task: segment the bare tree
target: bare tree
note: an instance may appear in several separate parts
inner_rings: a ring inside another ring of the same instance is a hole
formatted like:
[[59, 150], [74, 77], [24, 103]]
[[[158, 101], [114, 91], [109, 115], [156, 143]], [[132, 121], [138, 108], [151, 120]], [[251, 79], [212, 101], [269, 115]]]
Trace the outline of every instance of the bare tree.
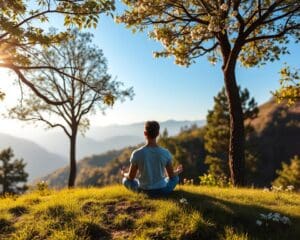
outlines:
[[112, 106], [116, 100], [123, 100], [127, 97], [131, 98], [133, 94], [132, 88], [126, 89], [121, 89], [122, 83], [112, 79], [107, 72], [107, 64], [102, 52], [98, 47], [92, 45], [92, 35], [89, 33], [79, 33], [76, 29], [72, 33], [74, 37], [63, 42], [59, 45], [44, 50], [41, 55], [34, 60], [45, 65], [51, 65], [58, 69], [63, 68], [66, 73], [60, 73], [51, 69], [40, 69], [36, 71], [31, 70], [26, 76], [36, 87], [42, 94], [56, 101], [68, 100], [65, 103], [58, 105], [47, 104], [39, 98], [32, 94], [27, 97], [25, 92], [24, 99], [20, 105], [15, 107], [10, 110], [10, 116], [25, 121], [42, 122], [51, 128], [61, 128], [69, 138], [70, 144], [70, 172], [68, 186], [73, 187], [75, 183], [76, 173], [76, 138], [79, 130], [83, 133], [89, 128], [89, 123], [88, 114], [94, 113], [98, 110], [103, 112], [108, 106]]

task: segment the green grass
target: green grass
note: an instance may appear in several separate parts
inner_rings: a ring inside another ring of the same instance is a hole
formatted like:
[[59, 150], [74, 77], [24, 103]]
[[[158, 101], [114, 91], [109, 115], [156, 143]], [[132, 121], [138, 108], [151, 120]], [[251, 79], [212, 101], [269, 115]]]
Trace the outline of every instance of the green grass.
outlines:
[[[133, 193], [120, 186], [110, 186], [112, 187], [99, 188], [78, 189], [44, 192], [33, 192], [16, 198], [10, 197], [0, 199], [0, 239], [26, 239], [30, 240], [49, 239], [63, 240], [82, 239], [204, 239], [226, 239], [230, 240], [263, 239], [300, 239], [300, 195], [293, 193], [280, 193], [264, 192], [260, 190], [186, 186], [178, 187], [174, 193], [168, 198], [158, 199], [152, 199], [142, 194]], [[270, 212], [277, 212], [290, 218], [293, 223], [289, 226], [280, 225], [268, 227], [260, 227], [255, 224], [260, 214]], [[189, 204], [182, 204], [178, 201], [182, 198], [186, 198]]]

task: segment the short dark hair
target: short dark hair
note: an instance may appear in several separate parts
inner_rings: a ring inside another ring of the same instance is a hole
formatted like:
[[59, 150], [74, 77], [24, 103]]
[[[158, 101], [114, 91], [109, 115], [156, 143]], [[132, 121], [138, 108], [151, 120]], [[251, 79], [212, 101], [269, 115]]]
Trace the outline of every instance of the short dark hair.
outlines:
[[154, 139], [152, 138], [156, 138], [159, 134], [160, 126], [158, 122], [156, 121], [147, 121], [145, 124], [145, 130], [147, 134], [148, 137]]

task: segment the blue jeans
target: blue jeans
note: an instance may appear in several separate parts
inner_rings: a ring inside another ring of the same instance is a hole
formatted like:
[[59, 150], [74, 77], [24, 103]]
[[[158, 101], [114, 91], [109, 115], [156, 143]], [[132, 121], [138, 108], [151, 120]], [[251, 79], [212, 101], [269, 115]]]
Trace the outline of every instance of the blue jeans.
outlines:
[[126, 188], [135, 192], [142, 192], [147, 194], [147, 195], [155, 197], [156, 196], [165, 196], [172, 192], [178, 183], [179, 181], [179, 177], [177, 176], [170, 178], [167, 177], [164, 179], [166, 183], [166, 186], [162, 188], [158, 189], [145, 190], [140, 188], [140, 184], [138, 179], [130, 180], [127, 178], [123, 178], [122, 182], [123, 184]]

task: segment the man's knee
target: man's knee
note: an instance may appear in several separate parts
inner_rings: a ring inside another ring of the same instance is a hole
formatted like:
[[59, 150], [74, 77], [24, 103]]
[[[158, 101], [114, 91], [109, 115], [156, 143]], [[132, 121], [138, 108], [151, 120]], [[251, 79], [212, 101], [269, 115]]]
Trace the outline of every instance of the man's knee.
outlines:
[[174, 176], [168, 180], [170, 181], [168, 182], [172, 182], [174, 184], [178, 184], [179, 182], [179, 176], [177, 175], [178, 176]]
[[127, 188], [133, 190], [137, 190], [139, 185], [139, 184], [138, 180], [134, 179], [135, 180], [131, 180], [125, 177], [122, 180], [122, 184]]

